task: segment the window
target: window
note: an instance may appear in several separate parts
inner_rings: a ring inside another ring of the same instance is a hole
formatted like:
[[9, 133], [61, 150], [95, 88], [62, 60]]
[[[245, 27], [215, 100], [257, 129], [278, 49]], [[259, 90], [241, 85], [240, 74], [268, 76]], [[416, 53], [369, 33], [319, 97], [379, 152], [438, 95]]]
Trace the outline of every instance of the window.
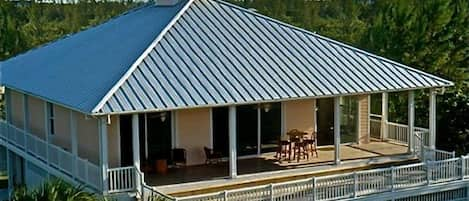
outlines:
[[55, 117], [54, 108], [52, 103], [47, 103], [47, 108], [49, 123], [49, 133], [50, 135], [54, 135], [55, 133]]
[[346, 143], [355, 142], [357, 141], [358, 123], [358, 100], [356, 96], [345, 96], [347, 97], [342, 97], [340, 102], [341, 112], [341, 143]]

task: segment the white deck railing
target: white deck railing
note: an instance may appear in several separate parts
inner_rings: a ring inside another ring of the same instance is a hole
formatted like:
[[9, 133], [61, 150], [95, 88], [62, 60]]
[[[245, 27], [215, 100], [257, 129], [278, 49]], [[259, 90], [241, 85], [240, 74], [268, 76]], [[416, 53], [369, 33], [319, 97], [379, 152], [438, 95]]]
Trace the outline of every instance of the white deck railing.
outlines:
[[208, 194], [177, 198], [180, 201], [235, 201], [258, 200], [284, 201], [291, 200], [326, 200], [349, 199], [358, 198], [384, 192], [393, 192], [410, 188], [411, 187], [422, 187], [439, 183], [456, 181], [469, 179], [469, 156], [463, 156], [459, 158], [453, 158], [437, 161], [428, 161], [424, 163], [405, 165], [388, 168], [376, 169], [336, 175], [316, 177], [308, 179], [259, 186]]
[[109, 187], [109, 193], [122, 192], [133, 191], [137, 189], [137, 175], [134, 167], [120, 167], [122, 168], [118, 168], [108, 169]]
[[56, 170], [69, 176], [69, 179], [85, 184], [95, 190], [99, 190], [101, 185], [99, 166], [75, 156], [62, 148], [52, 144], [49, 144], [44, 140], [34, 135], [3, 121], [0, 121], [0, 142], [7, 143], [31, 157], [35, 158], [42, 162], [45, 166]]
[[108, 193], [137, 192], [138, 197], [145, 201], [175, 200], [175, 198], [164, 194], [158, 191], [144, 182], [144, 174], [136, 169], [135, 167], [131, 166], [127, 167], [114, 168], [108, 169], [109, 187]]
[[[399, 143], [404, 144], [408, 144], [409, 139], [408, 130], [408, 125], [404, 124], [396, 123], [392, 122], [388, 122], [387, 124], [388, 128], [388, 135], [386, 140], [390, 140]], [[370, 135], [371, 137], [380, 139], [382, 137], [381, 134], [381, 115], [371, 114], [370, 115]], [[428, 133], [430, 131], [426, 128], [418, 127], [414, 127], [414, 132]], [[423, 135], [423, 139], [422, 139], [425, 145], [428, 146], [429, 138], [428, 140], [428, 135]]]

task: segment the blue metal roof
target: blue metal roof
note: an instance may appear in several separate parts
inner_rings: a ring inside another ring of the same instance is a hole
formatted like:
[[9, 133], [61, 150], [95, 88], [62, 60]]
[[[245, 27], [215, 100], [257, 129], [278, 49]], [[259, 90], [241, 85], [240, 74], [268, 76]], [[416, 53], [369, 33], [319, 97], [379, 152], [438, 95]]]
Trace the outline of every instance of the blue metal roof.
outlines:
[[198, 0], [191, 5], [134, 71], [96, 112], [105, 113], [158, 110], [207, 106], [237, 104], [289, 99], [343, 95], [422, 88], [448, 86], [451, 82], [368, 53], [338, 42], [220, 1], [210, 0]]
[[153, 5], [149, 5], [138, 8], [108, 21], [98, 26], [58, 40], [27, 52], [4, 62], [2, 71], [3, 77], [2, 83], [6, 86], [83, 112], [90, 113], [95, 106], [153, 41], [180, 10], [187, 1], [183, 1], [176, 6], [170, 7], [160, 7]]
[[136, 10], [97, 27], [24, 54], [6, 62], [8, 78], [3, 82], [9, 87], [25, 91], [88, 113], [101, 114], [166, 110], [185, 108], [251, 103], [308, 98], [449, 86], [451, 82], [321, 36], [266, 17], [242, 8], [218, 0], [190, 0], [175, 7], [161, 7], [149, 6]]

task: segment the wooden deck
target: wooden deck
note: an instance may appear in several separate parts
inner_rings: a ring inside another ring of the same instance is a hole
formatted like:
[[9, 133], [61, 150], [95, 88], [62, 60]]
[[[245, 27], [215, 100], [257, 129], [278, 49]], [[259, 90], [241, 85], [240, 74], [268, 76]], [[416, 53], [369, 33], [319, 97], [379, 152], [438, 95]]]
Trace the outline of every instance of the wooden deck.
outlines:
[[341, 156], [342, 164], [338, 166], [333, 164], [334, 154], [334, 149], [331, 147], [323, 147], [319, 149], [319, 156], [298, 162], [289, 162], [285, 161], [279, 162], [274, 157], [275, 153], [268, 153], [254, 158], [238, 160], [238, 178], [234, 179], [227, 179], [228, 171], [228, 163], [224, 162], [213, 165], [206, 165], [190, 166], [183, 168], [173, 168], [169, 169], [167, 174], [163, 175], [155, 174], [145, 174], [145, 179], [148, 185], [156, 186], [160, 191], [170, 194], [177, 195], [188, 195], [211, 192], [215, 191], [261, 184], [284, 181], [299, 178], [310, 177], [316, 175], [333, 174], [339, 172], [345, 172], [360, 169], [374, 168], [377, 166], [388, 166], [392, 163], [400, 163], [414, 159], [412, 156], [407, 155], [407, 146], [384, 142], [372, 142], [368, 144], [358, 145], [341, 145]]

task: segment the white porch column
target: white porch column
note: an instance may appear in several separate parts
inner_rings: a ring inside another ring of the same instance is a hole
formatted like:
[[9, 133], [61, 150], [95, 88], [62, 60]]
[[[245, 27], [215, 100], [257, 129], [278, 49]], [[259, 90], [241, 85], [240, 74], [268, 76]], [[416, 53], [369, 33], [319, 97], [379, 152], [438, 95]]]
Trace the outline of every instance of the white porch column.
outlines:
[[340, 119], [341, 115], [340, 106], [340, 98], [342, 97], [334, 97], [334, 137], [335, 155], [334, 153], [335, 159], [335, 164], [338, 165], [339, 165], [341, 161], [340, 160], [340, 132], [341, 134], [340, 127]]
[[108, 153], [107, 124], [107, 118], [104, 116], [98, 119], [99, 137], [99, 145], [100, 155], [99, 153], [100, 158], [99, 162], [100, 162], [101, 173], [102, 189], [103, 194], [107, 194], [108, 188], [108, 172], [107, 174], [108, 166]]
[[237, 176], [237, 144], [236, 139], [237, 141], [236, 134], [236, 106], [230, 106], [229, 109], [229, 170], [230, 178], [236, 178]]
[[[139, 192], [140, 192], [142, 180], [143, 180], [143, 174], [141, 178], [139, 172], [141, 172], [140, 169], [140, 146], [139, 141], [140, 143], [139, 133], [140, 135], [139, 126], [139, 115], [137, 114], [133, 114], [132, 117], [132, 147], [133, 159], [134, 167], [139, 171], [135, 173], [136, 181], [136, 187]], [[145, 136], [146, 134], [146, 129], [145, 131]], [[146, 123], [146, 119], [145, 117], [145, 121]], [[148, 144], [144, 145], [147, 146], [147, 145]]]
[[78, 151], [78, 145], [77, 126], [77, 122], [75, 113], [74, 113], [71, 109], [69, 113], [70, 129], [71, 148], [73, 159], [74, 157], [72, 169], [73, 168], [72, 172], [74, 177], [78, 177], [77, 165]]
[[389, 96], [387, 92], [383, 92], [385, 93], [382, 93], [382, 106], [381, 125], [381, 139], [383, 140], [388, 138], [388, 108]]
[[134, 167], [140, 170], [140, 154], [139, 135], [139, 115], [137, 114], [133, 114], [132, 117], [132, 137], [133, 157]]
[[415, 141], [414, 132], [415, 112], [415, 103], [414, 99], [415, 95], [414, 96], [414, 91], [409, 91], [408, 94], [408, 152], [410, 153], [414, 153], [414, 139]]
[[430, 148], [434, 149], [435, 148], [436, 136], [436, 93], [437, 93], [435, 89], [430, 89], [429, 100], [429, 144]]

